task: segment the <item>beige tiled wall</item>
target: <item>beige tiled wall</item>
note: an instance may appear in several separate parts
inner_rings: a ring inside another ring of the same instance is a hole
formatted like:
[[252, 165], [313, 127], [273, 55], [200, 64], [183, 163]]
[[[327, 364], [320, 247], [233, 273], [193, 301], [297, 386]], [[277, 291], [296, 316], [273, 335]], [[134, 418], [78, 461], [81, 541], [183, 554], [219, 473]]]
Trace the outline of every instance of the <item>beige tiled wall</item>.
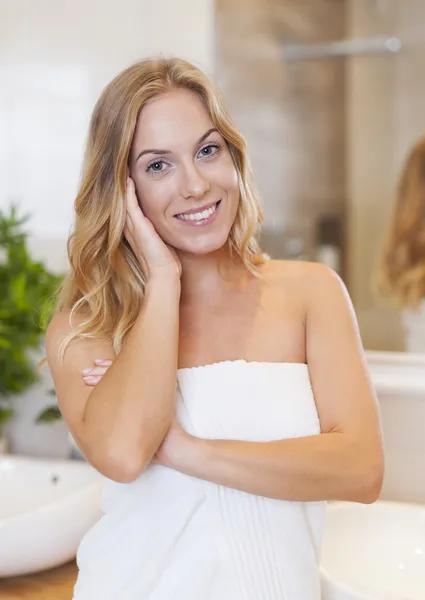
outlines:
[[265, 206], [266, 220], [264, 232], [264, 248], [278, 257], [285, 254], [285, 241], [293, 236], [301, 236], [306, 242], [308, 251], [312, 252], [315, 218], [322, 213], [343, 214], [345, 199], [344, 127], [345, 122], [344, 77], [344, 64], [337, 61], [316, 61], [290, 64], [282, 59], [283, 42], [293, 39], [302, 42], [331, 40], [343, 38], [345, 23], [345, 3], [332, 0], [286, 0], [216, 0], [216, 17], [217, 49], [216, 66], [217, 80], [226, 97], [235, 121], [247, 139], [255, 175]]
[[[372, 294], [372, 279], [383, 237], [392, 209], [395, 187], [402, 163], [411, 144], [425, 132], [425, 0], [384, 0], [216, 0], [217, 79], [226, 97], [235, 120], [248, 141], [254, 171], [265, 206], [266, 220], [263, 239], [265, 249], [275, 256], [285, 256], [287, 239], [300, 236], [305, 240], [309, 257], [314, 256], [314, 225], [317, 216], [326, 212], [344, 217], [346, 236], [345, 278], [356, 309], [365, 346], [372, 349], [403, 350], [403, 336], [399, 314], [382, 306]], [[316, 42], [345, 38], [364, 38], [394, 34], [403, 40], [403, 49], [399, 54], [364, 56], [343, 60], [325, 60], [291, 63], [282, 58], [283, 41]]]

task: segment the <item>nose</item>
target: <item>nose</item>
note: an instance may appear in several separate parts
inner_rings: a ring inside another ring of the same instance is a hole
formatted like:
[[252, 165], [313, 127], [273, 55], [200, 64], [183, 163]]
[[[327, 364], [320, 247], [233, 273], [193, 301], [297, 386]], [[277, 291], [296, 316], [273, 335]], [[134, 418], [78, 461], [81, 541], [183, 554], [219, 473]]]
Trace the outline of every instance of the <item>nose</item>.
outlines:
[[182, 197], [186, 199], [191, 199], [200, 200], [210, 189], [210, 182], [200, 173], [195, 164], [193, 164], [182, 166], [181, 193]]

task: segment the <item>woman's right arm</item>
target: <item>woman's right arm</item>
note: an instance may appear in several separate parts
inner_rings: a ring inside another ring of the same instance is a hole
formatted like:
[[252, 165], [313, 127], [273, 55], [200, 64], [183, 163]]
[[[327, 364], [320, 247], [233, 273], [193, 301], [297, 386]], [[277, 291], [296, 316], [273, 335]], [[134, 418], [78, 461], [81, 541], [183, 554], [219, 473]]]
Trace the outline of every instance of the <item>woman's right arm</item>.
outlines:
[[[59, 359], [59, 345], [70, 332], [69, 313], [56, 313], [48, 328], [46, 338], [46, 353], [53, 379], [60, 409], [74, 438], [89, 462], [106, 477], [121, 482], [134, 481], [151, 460], [165, 436], [174, 415], [178, 353], [180, 284], [181, 266], [176, 256], [159, 237], [150, 223], [143, 215], [138, 205], [133, 182], [129, 180], [127, 200], [127, 217], [125, 236], [148, 277], [141, 311], [123, 344], [119, 354], [115, 359], [111, 342], [85, 339], [74, 340], [67, 348], [63, 363]], [[85, 384], [82, 372], [97, 359], [108, 359], [114, 361], [95, 388]]]
[[[174, 413], [176, 385], [180, 285], [179, 277], [174, 280], [155, 278], [148, 283], [142, 311], [123, 344], [120, 354], [114, 359], [112, 345], [83, 339], [72, 342], [66, 351], [63, 363], [59, 361], [58, 352], [59, 344], [70, 331], [69, 314], [59, 313], [51, 320], [46, 337], [46, 351], [55, 386], [59, 407], [73, 436], [89, 462], [105, 476], [116, 481], [129, 482], [137, 478], [151, 460], [167, 431]], [[114, 360], [97, 386], [93, 388], [86, 385], [81, 371], [101, 358]]]

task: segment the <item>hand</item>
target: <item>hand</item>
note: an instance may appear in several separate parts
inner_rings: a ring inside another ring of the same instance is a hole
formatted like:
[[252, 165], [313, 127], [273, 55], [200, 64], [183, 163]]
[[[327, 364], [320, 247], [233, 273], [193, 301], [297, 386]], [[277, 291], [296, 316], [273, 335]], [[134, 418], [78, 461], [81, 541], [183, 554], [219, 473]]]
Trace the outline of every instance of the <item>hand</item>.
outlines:
[[195, 438], [188, 433], [180, 424], [175, 416], [165, 436], [154, 457], [153, 461], [177, 470], [182, 470], [182, 467], [185, 463], [185, 458], [191, 450], [191, 443]]
[[87, 368], [82, 371], [83, 378], [85, 383], [90, 386], [95, 386], [101, 379], [111, 365], [113, 361], [104, 359], [97, 359], [93, 362], [95, 366], [91, 368]]
[[144, 215], [138, 203], [134, 183], [130, 176], [127, 181], [127, 195], [126, 199], [127, 207], [127, 214], [126, 223], [124, 231], [125, 236], [148, 279], [153, 277], [158, 274], [174, 274], [181, 275], [181, 264], [174, 249], [165, 244], [155, 230], [152, 224]]

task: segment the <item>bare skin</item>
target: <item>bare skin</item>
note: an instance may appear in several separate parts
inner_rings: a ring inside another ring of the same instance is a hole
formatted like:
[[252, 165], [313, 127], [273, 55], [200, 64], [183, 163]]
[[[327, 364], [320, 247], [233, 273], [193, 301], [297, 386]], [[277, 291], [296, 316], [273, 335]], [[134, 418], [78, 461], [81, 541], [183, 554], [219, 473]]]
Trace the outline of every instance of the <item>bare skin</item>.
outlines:
[[[260, 495], [288, 500], [307, 501], [338, 499], [369, 503], [377, 499], [382, 485], [383, 457], [379, 418], [376, 401], [366, 369], [354, 314], [343, 286], [337, 276], [320, 265], [285, 261], [271, 261], [263, 267], [263, 280], [252, 282], [244, 291], [234, 311], [226, 309], [214, 314], [211, 305], [199, 308], [195, 318], [192, 308], [182, 306], [181, 312], [191, 312], [190, 326], [181, 330], [180, 365], [184, 367], [242, 358], [251, 361], [286, 362], [307, 362], [323, 435], [265, 443], [199, 439], [187, 434], [175, 420], [157, 454], [157, 459], [164, 464], [192, 476]], [[90, 384], [95, 386], [107, 369], [107, 364], [97, 371]], [[223, 331], [226, 335], [214, 337], [216, 331]]]
[[[142, 116], [135, 138], [131, 167], [136, 190], [130, 182], [128, 200], [131, 226], [130, 243], [149, 272], [147, 308], [117, 358], [106, 344], [78, 342], [62, 368], [55, 362], [54, 349], [66, 329], [64, 320], [52, 321], [47, 342], [49, 363], [54, 377], [62, 412], [87, 457], [101, 472], [120, 481], [132, 481], [141, 474], [155, 454], [161, 463], [193, 476], [263, 496], [302, 501], [336, 499], [371, 502], [379, 496], [383, 474], [382, 442], [377, 403], [366, 367], [355, 316], [344, 286], [335, 274], [319, 264], [271, 260], [259, 268], [262, 278], [254, 278], [243, 266], [230, 260], [225, 243], [238, 200], [226, 151], [206, 164], [198, 152], [197, 139], [212, 126], [207, 111], [181, 90], [153, 103]], [[248, 361], [307, 362], [321, 425], [322, 435], [264, 443], [197, 439], [185, 432], [174, 417], [174, 395], [176, 368], [243, 358]], [[186, 228], [174, 217], [186, 206], [203, 206], [224, 198], [223, 208], [211, 229]], [[153, 156], [138, 157], [143, 148], [168, 148], [172, 151], [164, 156], [166, 167], [155, 165], [163, 174], [152, 180], [146, 178], [146, 167]], [[144, 214], [149, 217], [155, 228], [149, 226], [135, 202], [136, 191]], [[167, 353], [157, 351], [158, 344], [166, 344]], [[104, 443], [105, 439], [113, 440], [117, 451]], [[146, 161], [138, 171], [138, 161]]]

